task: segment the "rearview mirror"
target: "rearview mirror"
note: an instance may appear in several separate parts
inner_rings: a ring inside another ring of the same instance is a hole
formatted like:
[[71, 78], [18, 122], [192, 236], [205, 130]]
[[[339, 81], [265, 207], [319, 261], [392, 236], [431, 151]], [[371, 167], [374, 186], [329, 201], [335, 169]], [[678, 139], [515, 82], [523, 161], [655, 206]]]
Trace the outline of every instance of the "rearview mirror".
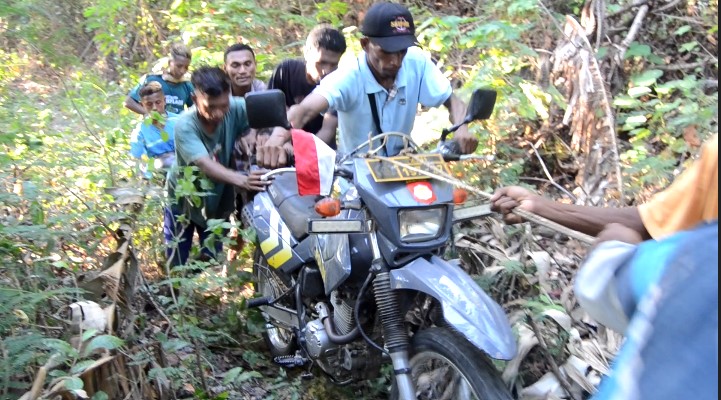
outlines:
[[494, 108], [497, 95], [497, 91], [486, 89], [478, 89], [473, 92], [470, 102], [467, 107], [467, 113], [463, 121], [449, 128], [442, 131], [440, 141], [441, 143], [445, 142], [447, 135], [455, 131], [460, 127], [475, 120], [488, 119], [492, 113]]
[[467, 109], [467, 114], [464, 122], [470, 122], [476, 120], [488, 119], [492, 113], [494, 108], [497, 95], [497, 92], [493, 90], [483, 89], [476, 89], [473, 93]]
[[287, 118], [285, 99], [285, 94], [280, 90], [274, 89], [264, 91], [250, 92], [245, 95], [246, 108], [249, 124], [251, 128], [256, 129], [269, 128], [278, 126], [287, 129], [291, 128], [290, 124]]

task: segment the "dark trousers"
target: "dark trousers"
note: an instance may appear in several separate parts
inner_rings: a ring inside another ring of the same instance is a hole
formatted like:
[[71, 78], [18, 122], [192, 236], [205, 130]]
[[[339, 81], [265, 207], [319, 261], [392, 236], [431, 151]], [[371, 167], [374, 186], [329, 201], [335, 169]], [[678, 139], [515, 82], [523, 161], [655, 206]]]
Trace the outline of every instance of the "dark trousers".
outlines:
[[[216, 241], [212, 250], [204, 246], [204, 242], [211, 235], [206, 230], [189, 220], [183, 223], [177, 222], [178, 218], [182, 213], [169, 207], [164, 207], [164, 224], [163, 228], [166, 246], [166, 256], [169, 260], [172, 256], [170, 267], [187, 264], [192, 245], [194, 233], [197, 231], [201, 245], [201, 254], [213, 258], [222, 252], [222, 242], [219, 240]], [[177, 249], [174, 242], [177, 237]]]

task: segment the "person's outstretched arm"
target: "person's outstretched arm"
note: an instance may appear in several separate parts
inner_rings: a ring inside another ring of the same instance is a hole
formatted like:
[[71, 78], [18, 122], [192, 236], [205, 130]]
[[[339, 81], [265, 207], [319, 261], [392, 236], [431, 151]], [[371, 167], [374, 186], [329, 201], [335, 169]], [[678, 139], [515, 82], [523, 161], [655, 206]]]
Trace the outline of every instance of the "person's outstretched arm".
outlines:
[[505, 222], [510, 224], [522, 222], [522, 218], [512, 212], [518, 207], [577, 231], [596, 236], [605, 229], [607, 225], [614, 223], [621, 224], [635, 231], [644, 239], [651, 239], [650, 235], [644, 226], [637, 207], [608, 208], [604, 207], [582, 206], [557, 202], [534, 193], [527, 189], [515, 185], [498, 189], [491, 198], [491, 209], [502, 214]]
[[260, 177], [267, 171], [257, 170], [249, 172], [248, 175], [243, 174], [225, 167], [208, 156], [204, 156], [194, 161], [195, 164], [209, 179], [233, 185], [249, 191], [263, 191], [268, 184], [272, 183], [269, 181], [261, 181]]

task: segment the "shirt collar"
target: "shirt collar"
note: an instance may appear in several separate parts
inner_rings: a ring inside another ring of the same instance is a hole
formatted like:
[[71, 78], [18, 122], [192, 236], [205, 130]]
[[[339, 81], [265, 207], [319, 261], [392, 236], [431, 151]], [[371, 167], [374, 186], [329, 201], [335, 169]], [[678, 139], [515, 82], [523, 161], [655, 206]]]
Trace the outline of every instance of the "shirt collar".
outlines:
[[[387, 90], [378, 83], [373, 74], [368, 64], [365, 51], [364, 53], [362, 50], [358, 58], [359, 69], [363, 78], [364, 76], [364, 86], [367, 94], [382, 92], [387, 92]], [[407, 86], [407, 79], [405, 69], [402, 63], [395, 80], [396, 89], [399, 89]]]

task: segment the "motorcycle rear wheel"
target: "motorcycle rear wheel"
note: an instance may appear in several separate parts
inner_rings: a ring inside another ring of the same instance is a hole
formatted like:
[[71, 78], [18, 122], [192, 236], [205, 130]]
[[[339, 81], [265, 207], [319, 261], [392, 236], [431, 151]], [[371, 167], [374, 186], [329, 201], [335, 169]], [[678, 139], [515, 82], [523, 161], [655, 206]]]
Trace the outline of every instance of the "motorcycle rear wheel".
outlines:
[[[287, 290], [286, 286], [278, 276], [270, 269], [265, 258], [259, 248], [256, 248], [254, 252], [253, 274], [255, 283], [255, 292], [262, 297], [276, 298]], [[263, 312], [263, 316], [267, 324], [266, 328], [262, 335], [267, 346], [274, 357], [283, 356], [289, 356], [295, 354], [297, 347], [295, 335], [291, 330], [280, 327], [274, 323], [267, 313]]]
[[[502, 380], [498, 372], [486, 354], [474, 346], [459, 334], [447, 328], [434, 327], [418, 332], [413, 336], [410, 357], [411, 376], [416, 390], [416, 399], [429, 400], [468, 400], [472, 399], [485, 400], [509, 400], [514, 399]], [[394, 380], [390, 398], [395, 400], [400, 398]]]

